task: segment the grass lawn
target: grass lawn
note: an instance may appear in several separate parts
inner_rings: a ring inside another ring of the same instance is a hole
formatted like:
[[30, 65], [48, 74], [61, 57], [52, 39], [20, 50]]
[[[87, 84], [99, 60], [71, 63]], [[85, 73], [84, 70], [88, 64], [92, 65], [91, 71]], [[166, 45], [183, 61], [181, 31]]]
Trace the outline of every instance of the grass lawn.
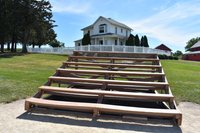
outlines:
[[25, 55], [9, 56], [1, 57], [0, 55], [0, 102], [10, 102], [14, 100], [25, 98], [34, 95], [37, 91], [37, 87], [38, 87], [44, 84], [47, 80], [47, 78], [55, 72], [55, 69], [62, 65], [60, 64], [67, 59], [67, 55], [61, 55], [41, 54], [27, 54]]
[[161, 62], [167, 77], [169, 83], [173, 94], [176, 97], [176, 101], [180, 102], [181, 101], [187, 101], [194, 102], [200, 104], [200, 62], [185, 61], [181, 60], [175, 61], [177, 60], [162, 60]]
[[[27, 54], [19, 56], [1, 57], [0, 55], [0, 102], [10, 102], [14, 100], [25, 98], [34, 95], [37, 91], [39, 86], [43, 85], [47, 81], [48, 77], [54, 73], [56, 68], [57, 68], [67, 59], [67, 55], [62, 55], [40, 54]], [[176, 98], [177, 102], [184, 101], [188, 101], [198, 103], [200, 104], [200, 62], [196, 62], [184, 61], [180, 60], [178, 61], [172, 60], [162, 60], [161, 62], [163, 66], [172, 90], [172, 91]]]

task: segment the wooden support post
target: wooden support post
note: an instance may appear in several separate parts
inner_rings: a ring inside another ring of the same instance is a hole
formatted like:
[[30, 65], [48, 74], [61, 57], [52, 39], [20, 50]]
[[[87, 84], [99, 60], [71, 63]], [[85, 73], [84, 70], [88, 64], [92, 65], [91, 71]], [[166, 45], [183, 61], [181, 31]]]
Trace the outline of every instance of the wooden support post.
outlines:
[[25, 110], [30, 111], [31, 105], [29, 101], [25, 101]]
[[176, 123], [177, 121], [178, 126], [181, 126], [182, 122], [182, 114], [178, 114], [180, 115], [176, 115]]
[[100, 114], [100, 113], [98, 109], [94, 109], [93, 112], [93, 117], [95, 118], [101, 115]]

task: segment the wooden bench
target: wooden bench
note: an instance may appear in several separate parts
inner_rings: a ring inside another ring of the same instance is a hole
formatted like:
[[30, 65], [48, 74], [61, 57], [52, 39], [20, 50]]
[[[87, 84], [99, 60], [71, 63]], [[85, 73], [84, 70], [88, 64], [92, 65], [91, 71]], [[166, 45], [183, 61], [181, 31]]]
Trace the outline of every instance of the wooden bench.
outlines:
[[134, 68], [147, 68], [154, 69], [161, 68], [161, 66], [157, 65], [138, 65], [134, 64], [136, 65], [128, 64], [120, 64], [106, 63], [95, 63], [81, 62], [63, 62], [64, 66], [74, 65], [87, 66], [92, 66], [107, 67], [119, 67]]
[[108, 75], [119, 75], [134, 76], [152, 76], [156, 77], [165, 76], [165, 74], [163, 73], [158, 73], [142, 72], [133, 72], [117, 71], [109, 71], [93, 70], [74, 70], [68, 69], [58, 68], [57, 71], [59, 73], [71, 73], [86, 74], [93, 74]]
[[75, 60], [76, 61], [81, 59], [90, 60], [109, 60], [116, 61], [114, 60], [129, 61], [134, 61], [145, 62], [143, 61], [150, 62], [159, 62], [159, 59], [149, 58], [128, 58], [114, 57], [101, 57], [87, 56], [69, 56], [68, 59], [69, 57], [69, 61], [74, 61]]
[[142, 93], [126, 92], [113, 91], [99, 90], [82, 89], [72, 88], [66, 88], [58, 87], [46, 86], [42, 86], [40, 87], [39, 88], [39, 89], [45, 92], [47, 91], [48, 92], [66, 92], [71, 93], [84, 94], [88, 94], [108, 96], [114, 96], [118, 97], [116, 96], [122, 97], [135, 98], [147, 100], [164, 101], [172, 101], [174, 98], [174, 96], [170, 94], [163, 94], [147, 93]]
[[38, 98], [30, 98], [25, 100], [25, 110], [30, 110], [32, 106], [32, 105], [37, 106], [52, 108], [63, 109], [81, 110], [93, 112], [94, 117], [95, 116], [97, 116], [101, 113], [109, 113], [109, 112], [113, 114], [115, 113], [120, 114], [129, 114], [146, 116], [157, 117], [173, 118], [177, 121], [178, 125], [181, 125], [181, 121], [182, 115], [180, 111], [176, 109], [161, 109], [145, 108], [133, 107], [114, 105], [104, 104], [94, 103], [76, 102], [59, 101], [42, 99]]
[[82, 55], [86, 55], [89, 54], [95, 56], [103, 56], [101, 55], [108, 56], [123, 56], [127, 57], [126, 56], [144, 58], [157, 58], [157, 54], [153, 53], [139, 53], [125, 52], [127, 53], [123, 52], [116, 52], [100, 51], [75, 51], [74, 50], [73, 55], [77, 56], [78, 54], [78, 56]]
[[134, 85], [149, 86], [163, 87], [162, 88], [168, 87], [168, 83], [164, 82], [148, 82], [132, 81], [126, 81], [112, 80], [98, 79], [94, 79], [78, 78], [66, 77], [50, 76], [49, 79], [50, 81], [55, 82], [53, 81], [70, 82], [68, 81], [73, 82], [86, 82], [95, 83], [110, 84], [117, 84], [121, 85], [119, 84], [126, 85]]

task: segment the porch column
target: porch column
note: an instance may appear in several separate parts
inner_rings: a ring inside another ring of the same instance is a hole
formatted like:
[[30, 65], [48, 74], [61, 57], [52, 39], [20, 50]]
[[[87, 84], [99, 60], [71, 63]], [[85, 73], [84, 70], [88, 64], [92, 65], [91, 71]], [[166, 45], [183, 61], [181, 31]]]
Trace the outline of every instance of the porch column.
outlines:
[[96, 45], [96, 38], [94, 38], [94, 45]]
[[118, 36], [117, 45], [120, 45], [119, 38]]
[[103, 45], [105, 45], [105, 40], [103, 36]]

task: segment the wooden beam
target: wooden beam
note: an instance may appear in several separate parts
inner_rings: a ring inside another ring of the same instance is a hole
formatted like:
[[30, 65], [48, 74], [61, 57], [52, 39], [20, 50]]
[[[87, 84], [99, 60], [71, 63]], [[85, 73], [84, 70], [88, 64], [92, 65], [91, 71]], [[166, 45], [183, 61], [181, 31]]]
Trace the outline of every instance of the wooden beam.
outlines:
[[[151, 90], [162, 90], [165, 88], [161, 88], [152, 86], [146, 86], [130, 85], [126, 85], [112, 84], [108, 84], [107, 87], [108, 89], [113, 90], [123, 91], [127, 91], [132, 92], [130, 91], [141, 90], [139, 91], [146, 90], [144, 91]], [[88, 87], [92, 89], [99, 88], [103, 87], [102, 86], [102, 83], [93, 83], [79, 82], [75, 82], [75, 83], [68, 81], [69, 82], [65, 82], [67, 81], [63, 82], [63, 84], [68, 83], [66, 84], [71, 84], [75, 86], [82, 86], [83, 88], [87, 87], [86, 88]]]
[[64, 77], [51, 76], [48, 78], [52, 81], [59, 81], [64, 82], [62, 81], [78, 82], [83, 82], [98, 83], [116, 84], [129, 85], [135, 85], [150, 86], [164, 87], [168, 86], [168, 83], [162, 82], [147, 82], [133, 81], [129, 81], [113, 80], [97, 79], [92, 79], [80, 78]]
[[149, 58], [129, 58], [115, 57], [101, 57], [87, 56], [69, 56], [70, 59], [83, 59], [92, 60], [90, 59], [95, 60], [120, 60], [135, 61], [152, 61], [150, 62], [154, 61], [152, 62], [156, 61], [159, 61], [159, 59]]
[[46, 86], [42, 86], [38, 88], [46, 92], [50, 91], [51, 93], [51, 91], [62, 92], [72, 93], [89, 94], [100, 95], [117, 96], [130, 97], [134, 98], [138, 98], [143, 99], [141, 98], [148, 99], [152, 99], [160, 101], [169, 101], [174, 98], [173, 95], [169, 94], [163, 94], [147, 93], [142, 93], [126, 92], [114, 91], [98, 90], [81, 89], [73, 88], [64, 88], [58, 87]]
[[57, 69], [58, 73], [75, 73], [82, 74], [80, 73], [89, 74], [97, 74], [106, 75], [104, 74], [111, 75], [122, 75], [137, 76], [165, 76], [165, 74], [163, 73], [158, 73], [142, 72], [134, 72], [128, 71], [130, 72], [125, 71], [127, 72], [123, 71], [107, 71], [103, 70], [105, 71], [101, 70], [75, 70], [67, 69], [59, 68]]
[[63, 62], [64, 65], [73, 65], [88, 66], [92, 66], [107, 67], [123, 67], [127, 68], [125, 67], [130, 68], [161, 68], [161, 66], [157, 65], [140, 65], [134, 64], [136, 65], [128, 64], [119, 64], [105, 63], [95, 63], [81, 62]]

